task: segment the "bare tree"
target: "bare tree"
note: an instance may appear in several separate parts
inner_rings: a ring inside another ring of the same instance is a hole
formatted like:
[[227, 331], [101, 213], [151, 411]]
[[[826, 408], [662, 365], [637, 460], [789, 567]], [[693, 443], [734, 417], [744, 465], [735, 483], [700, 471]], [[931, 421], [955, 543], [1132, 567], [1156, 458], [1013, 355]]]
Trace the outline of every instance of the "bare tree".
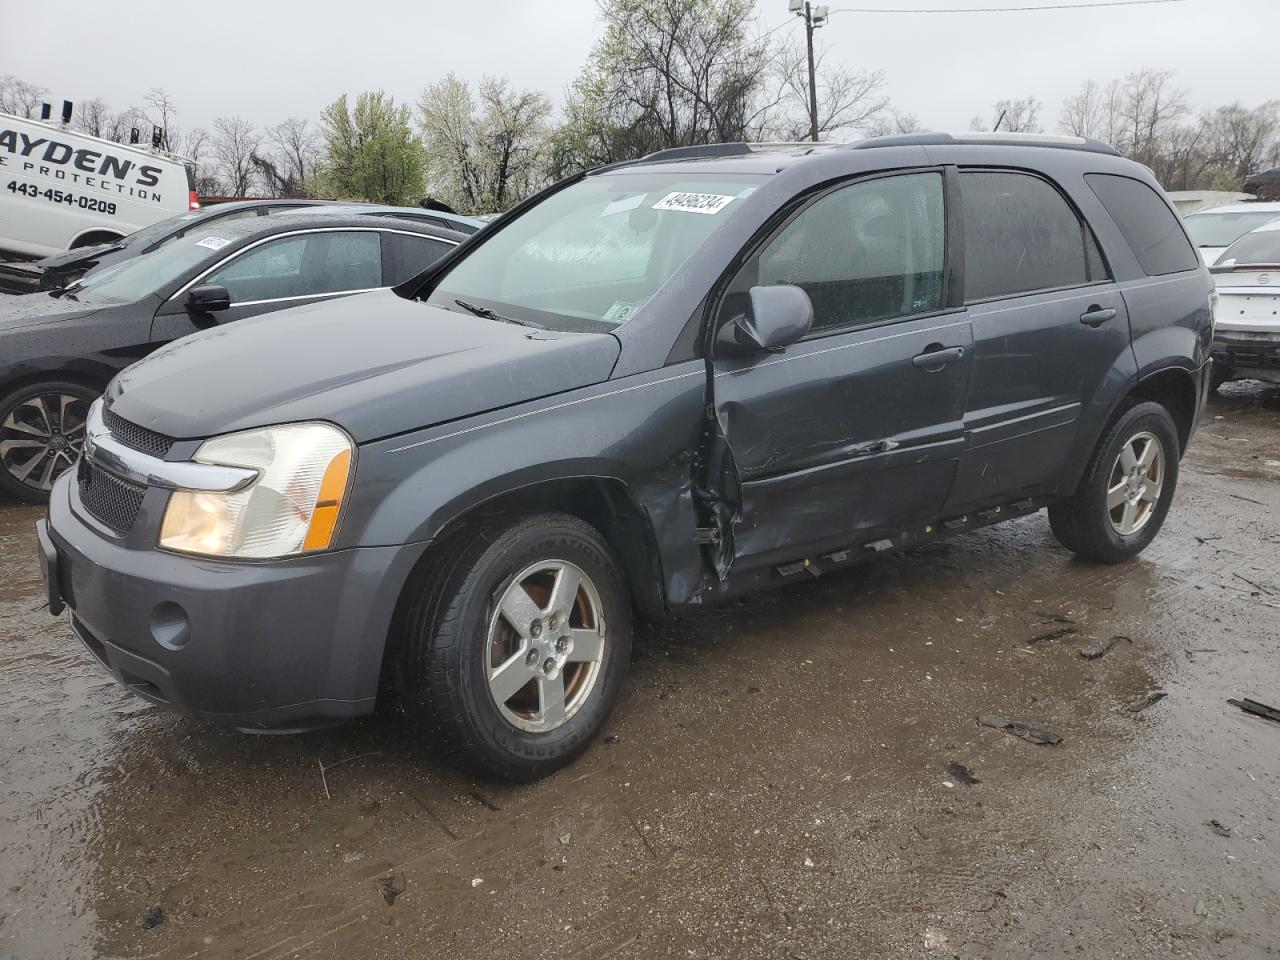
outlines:
[[306, 195], [308, 184], [314, 179], [321, 152], [320, 136], [306, 119], [289, 118], [265, 131], [271, 150], [270, 163], [275, 173], [268, 178], [268, 186], [278, 196], [297, 197]]
[[1173, 72], [1143, 69], [1111, 84], [1107, 91], [1106, 105], [1104, 109], [1106, 141], [1125, 155], [1149, 166], [1156, 166], [1164, 142], [1189, 112], [1186, 91], [1172, 84]]
[[1038, 133], [1044, 131], [1039, 119], [1040, 102], [1033, 95], [1020, 99], [1005, 99], [994, 103], [990, 123], [976, 116], [971, 123], [971, 129], [977, 131], [998, 130], [1002, 132], [1019, 133]]
[[260, 134], [253, 124], [237, 116], [216, 118], [210, 144], [217, 172], [224, 188], [233, 196], [245, 196], [249, 194], [255, 170], [252, 158], [261, 146]]
[[[827, 63], [827, 50], [821, 49], [816, 52], [815, 65], [818, 111], [817, 126], [820, 137], [841, 129], [865, 132], [883, 120], [891, 104], [884, 92], [885, 79], [882, 71], [856, 71], [844, 64], [832, 65]], [[797, 42], [781, 44], [772, 54], [772, 68], [779, 85], [776, 100], [783, 114], [782, 121], [766, 124], [766, 132], [784, 140], [805, 140], [811, 135], [807, 56], [804, 46]]]
[[923, 132], [924, 128], [916, 115], [890, 108], [883, 114], [867, 124], [862, 132], [869, 137], [901, 135]]
[[[160, 148], [166, 151], [173, 151], [176, 145], [181, 139], [181, 132], [176, 125], [177, 108], [169, 94], [160, 87], [149, 89], [144, 101], [146, 108], [144, 115], [149, 125], [160, 129]], [[144, 132], [145, 142], [150, 142], [152, 131], [148, 130]]]
[[46, 88], [28, 82], [11, 75], [0, 76], [0, 112], [26, 118], [37, 118], [42, 104], [48, 95]]

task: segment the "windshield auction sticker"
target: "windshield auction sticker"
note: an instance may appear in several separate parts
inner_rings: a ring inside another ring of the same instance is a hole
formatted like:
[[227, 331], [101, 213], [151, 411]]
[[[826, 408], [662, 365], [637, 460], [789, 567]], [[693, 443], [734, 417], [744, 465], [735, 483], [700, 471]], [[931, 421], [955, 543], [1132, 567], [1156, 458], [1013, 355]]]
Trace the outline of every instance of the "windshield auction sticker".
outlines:
[[712, 215], [717, 213], [733, 201], [735, 197], [722, 195], [684, 192], [672, 192], [653, 205], [654, 210], [670, 210]]
[[229, 240], [217, 237], [210, 236], [202, 239], [196, 242], [197, 246], [208, 248], [212, 250], [219, 250], [229, 244]]

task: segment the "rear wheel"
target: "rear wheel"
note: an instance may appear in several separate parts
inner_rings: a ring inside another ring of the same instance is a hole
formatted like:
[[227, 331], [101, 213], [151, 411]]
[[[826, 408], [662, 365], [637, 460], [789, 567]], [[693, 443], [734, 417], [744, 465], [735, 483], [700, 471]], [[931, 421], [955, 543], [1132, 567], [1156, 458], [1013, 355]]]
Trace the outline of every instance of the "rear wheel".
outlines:
[[75, 462], [83, 445], [88, 408], [99, 393], [79, 383], [58, 380], [27, 385], [0, 398], [0, 490], [30, 502], [45, 502], [55, 479]]
[[595, 529], [574, 517], [548, 514], [442, 546], [440, 561], [423, 571], [405, 608], [399, 681], [400, 701], [411, 723], [442, 735], [464, 761], [504, 779], [529, 780], [551, 773], [577, 755], [601, 727], [617, 697], [629, 662], [631, 639], [630, 601], [616, 557]]
[[1175, 424], [1166, 409], [1157, 403], [1135, 401], [1121, 411], [1104, 433], [1074, 496], [1049, 506], [1050, 527], [1060, 543], [1082, 556], [1100, 562], [1115, 563], [1138, 554], [1155, 538], [1168, 512], [1176, 486], [1179, 463], [1179, 444]]

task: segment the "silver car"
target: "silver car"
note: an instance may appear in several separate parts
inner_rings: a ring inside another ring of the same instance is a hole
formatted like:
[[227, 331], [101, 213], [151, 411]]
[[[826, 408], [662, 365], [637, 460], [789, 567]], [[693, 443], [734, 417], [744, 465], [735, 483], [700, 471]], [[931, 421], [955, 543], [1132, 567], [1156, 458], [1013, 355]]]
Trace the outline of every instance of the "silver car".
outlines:
[[1212, 353], [1214, 361], [1213, 383], [1215, 388], [1228, 380], [1249, 378], [1280, 383], [1280, 221], [1273, 221], [1255, 229], [1230, 245], [1211, 268], [1218, 296]]

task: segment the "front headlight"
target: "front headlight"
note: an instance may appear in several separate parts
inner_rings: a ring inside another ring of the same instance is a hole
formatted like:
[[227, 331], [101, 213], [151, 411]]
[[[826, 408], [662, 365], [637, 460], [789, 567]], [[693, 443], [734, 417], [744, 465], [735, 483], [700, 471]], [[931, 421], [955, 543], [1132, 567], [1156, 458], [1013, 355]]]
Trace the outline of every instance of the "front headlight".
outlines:
[[354, 447], [348, 435], [333, 425], [317, 422], [283, 425], [230, 434], [204, 442], [193, 459], [201, 463], [256, 469], [258, 477], [242, 490], [224, 493], [179, 490], [172, 493], [164, 516], [159, 541], [160, 548], [209, 556], [245, 558], [273, 558], [326, 549], [333, 543], [351, 473]]

